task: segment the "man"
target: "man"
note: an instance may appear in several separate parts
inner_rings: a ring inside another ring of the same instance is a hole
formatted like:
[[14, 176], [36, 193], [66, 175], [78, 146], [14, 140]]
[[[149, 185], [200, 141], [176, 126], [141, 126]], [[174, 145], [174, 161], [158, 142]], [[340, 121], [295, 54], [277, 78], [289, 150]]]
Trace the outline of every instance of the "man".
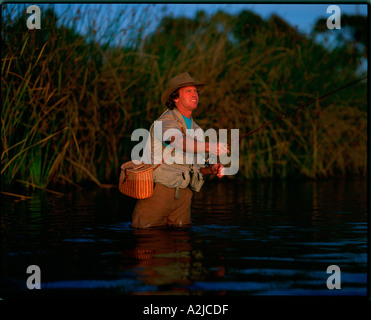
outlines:
[[[222, 178], [224, 166], [220, 163], [207, 166], [197, 164], [197, 155], [206, 152], [212, 152], [216, 155], [222, 155], [228, 152], [227, 145], [222, 143], [205, 142], [203, 138], [195, 135], [199, 127], [192, 118], [192, 112], [198, 107], [199, 91], [205, 84], [195, 82], [188, 73], [182, 73], [169, 80], [167, 89], [162, 93], [161, 101], [168, 109], [159, 117], [157, 124], [161, 121], [162, 129], [159, 133], [153, 125], [150, 130], [151, 138], [151, 164], [160, 163], [154, 166], [154, 176], [155, 186], [153, 194], [150, 198], [138, 200], [132, 216], [132, 226], [136, 228], [144, 228], [165, 226], [182, 227], [190, 226], [191, 221], [191, 206], [192, 190], [199, 191], [203, 183], [203, 175], [215, 174]], [[161, 160], [172, 155], [173, 163]], [[156, 159], [156, 155], [161, 155], [161, 159]], [[166, 138], [167, 132], [171, 132], [170, 136]], [[189, 162], [189, 153], [193, 161]], [[167, 151], [170, 147], [171, 152]]]

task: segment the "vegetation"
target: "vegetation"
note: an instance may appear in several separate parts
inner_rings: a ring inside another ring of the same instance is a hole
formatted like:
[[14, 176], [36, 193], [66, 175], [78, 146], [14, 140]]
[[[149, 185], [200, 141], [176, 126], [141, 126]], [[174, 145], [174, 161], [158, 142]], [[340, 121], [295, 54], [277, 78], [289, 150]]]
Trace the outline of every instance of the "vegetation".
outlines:
[[[315, 41], [316, 32], [309, 36], [301, 34], [276, 15], [265, 21], [253, 12], [244, 11], [237, 15], [220, 12], [210, 16], [201, 11], [193, 19], [164, 16], [154, 32], [145, 32], [149, 27], [142, 18], [127, 11], [126, 19], [131, 18], [131, 25], [122, 25], [123, 19], [117, 19], [103, 38], [98, 39], [94, 15], [90, 16], [87, 35], [78, 32], [79, 21], [71, 15], [69, 27], [60, 24], [52, 5], [43, 13], [42, 30], [27, 30], [22, 11], [15, 14], [4, 6], [2, 23], [1, 110], [1, 169], [2, 191], [9, 190], [19, 183], [36, 188], [55, 188], [59, 185], [80, 185], [90, 180], [100, 186], [117, 183], [121, 164], [129, 159], [134, 142], [130, 139], [132, 131], [138, 128], [148, 128], [153, 120], [163, 112], [160, 97], [168, 79], [178, 73], [187, 71], [196, 79], [210, 83], [202, 92], [195, 118], [203, 128], [239, 128], [242, 135], [294, 108], [360, 77], [359, 66], [368, 52], [354, 49], [356, 45], [344, 40], [332, 50]], [[302, 176], [313, 178], [348, 174], [367, 175], [367, 90], [364, 82], [316, 103], [292, 117], [276, 122], [240, 143], [240, 174], [247, 178], [262, 178]], [[114, 41], [114, 30], [122, 32], [132, 40], [123, 45]]]

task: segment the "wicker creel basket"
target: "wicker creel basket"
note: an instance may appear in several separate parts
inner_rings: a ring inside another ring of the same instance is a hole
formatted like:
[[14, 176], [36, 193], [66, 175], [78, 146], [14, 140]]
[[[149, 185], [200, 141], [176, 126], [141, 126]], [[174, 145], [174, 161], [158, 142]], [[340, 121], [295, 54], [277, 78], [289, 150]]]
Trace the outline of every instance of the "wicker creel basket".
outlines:
[[132, 161], [124, 163], [121, 167], [121, 171], [119, 181], [119, 188], [120, 192], [128, 196], [138, 199], [144, 199], [152, 196], [154, 183], [153, 176], [153, 168], [151, 164], [143, 164], [145, 163], [136, 164]]

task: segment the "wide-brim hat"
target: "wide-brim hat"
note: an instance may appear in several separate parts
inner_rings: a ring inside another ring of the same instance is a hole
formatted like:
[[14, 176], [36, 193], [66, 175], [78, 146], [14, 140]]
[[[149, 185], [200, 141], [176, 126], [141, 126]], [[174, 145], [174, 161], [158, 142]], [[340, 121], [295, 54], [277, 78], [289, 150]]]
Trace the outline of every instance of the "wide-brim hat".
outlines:
[[187, 72], [178, 75], [169, 80], [167, 85], [167, 89], [162, 93], [161, 97], [161, 101], [163, 105], [166, 105], [166, 103], [172, 93], [176, 91], [177, 89], [188, 86], [195, 86], [198, 88], [196, 89], [201, 89], [207, 84], [205, 83], [199, 83], [193, 80], [191, 76]]

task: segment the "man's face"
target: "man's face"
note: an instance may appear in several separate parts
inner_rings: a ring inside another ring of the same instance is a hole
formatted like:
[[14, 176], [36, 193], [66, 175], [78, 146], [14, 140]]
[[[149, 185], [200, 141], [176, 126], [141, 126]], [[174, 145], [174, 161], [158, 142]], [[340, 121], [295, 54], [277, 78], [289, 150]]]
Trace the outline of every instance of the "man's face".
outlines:
[[198, 104], [198, 91], [196, 87], [197, 86], [186, 86], [188, 87], [183, 87], [179, 89], [179, 96], [176, 100], [175, 98], [174, 101], [179, 109], [187, 110], [188, 111], [192, 111], [196, 109]]

